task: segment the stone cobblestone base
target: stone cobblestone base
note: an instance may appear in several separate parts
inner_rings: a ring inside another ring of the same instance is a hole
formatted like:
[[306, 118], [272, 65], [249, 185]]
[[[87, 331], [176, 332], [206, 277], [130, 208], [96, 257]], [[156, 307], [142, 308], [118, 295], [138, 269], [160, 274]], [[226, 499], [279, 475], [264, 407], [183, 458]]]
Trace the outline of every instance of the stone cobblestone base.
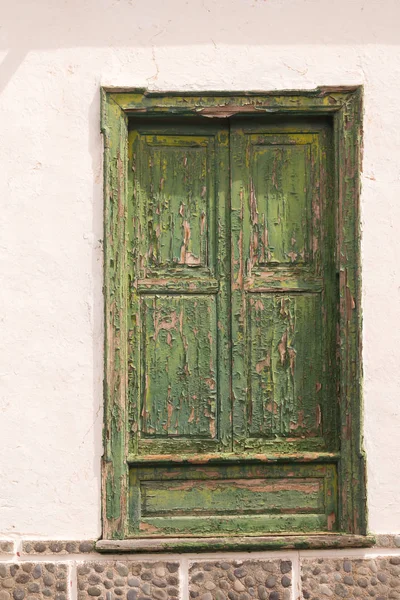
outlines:
[[0, 563], [0, 600], [67, 600], [68, 596], [68, 592], [67, 565], [58, 563], [25, 563]]
[[190, 565], [189, 574], [190, 598], [198, 600], [291, 600], [291, 562], [287, 560], [251, 560], [237, 561], [212, 561], [196, 562]]
[[307, 600], [334, 600], [344, 598], [348, 600], [359, 599], [390, 600], [400, 600], [400, 555], [391, 557], [381, 557], [373, 559], [309, 559], [301, 561], [302, 599]]
[[35, 555], [48, 554], [59, 554], [63, 555], [67, 554], [86, 553], [90, 553], [95, 551], [95, 540], [87, 540], [81, 541], [69, 540], [32, 541], [28, 540], [23, 542], [22, 547], [22, 553], [25, 554]]
[[116, 600], [120, 598], [124, 600], [177, 600], [179, 596], [179, 562], [155, 562], [123, 561], [84, 563], [78, 566], [78, 600]]
[[0, 554], [4, 554], [9, 555], [14, 553], [14, 544], [12, 541], [6, 540], [0, 540]]

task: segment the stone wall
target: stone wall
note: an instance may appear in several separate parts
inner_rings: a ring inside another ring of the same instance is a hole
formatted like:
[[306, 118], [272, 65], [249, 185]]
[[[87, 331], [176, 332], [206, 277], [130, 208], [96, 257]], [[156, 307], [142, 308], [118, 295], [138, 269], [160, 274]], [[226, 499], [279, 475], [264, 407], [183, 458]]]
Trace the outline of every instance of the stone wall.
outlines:
[[400, 536], [378, 536], [377, 545], [371, 549], [237, 553], [162, 555], [106, 555], [95, 552], [95, 541], [55, 541], [27, 540], [17, 544], [7, 540], [0, 541], [0, 600], [245, 600], [306, 600], [351, 599], [400, 600]]

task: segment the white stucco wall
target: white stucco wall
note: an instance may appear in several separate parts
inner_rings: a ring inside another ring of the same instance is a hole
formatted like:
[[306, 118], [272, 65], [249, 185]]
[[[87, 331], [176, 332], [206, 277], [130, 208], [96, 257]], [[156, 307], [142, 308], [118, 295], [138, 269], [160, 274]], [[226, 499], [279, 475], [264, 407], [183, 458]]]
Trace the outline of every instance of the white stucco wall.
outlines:
[[395, 0], [128, 0], [28, 0], [3, 2], [0, 13], [0, 260], [0, 347], [0, 535], [76, 539], [100, 535], [100, 469], [102, 414], [102, 142], [99, 130], [99, 89], [101, 85], [140, 86], [162, 90], [238, 90], [307, 89], [322, 85], [365, 84], [365, 133], [362, 201], [365, 401], [365, 436], [368, 461], [369, 528], [376, 533], [400, 532], [400, 367], [400, 112], [397, 107], [400, 88], [400, 4]]

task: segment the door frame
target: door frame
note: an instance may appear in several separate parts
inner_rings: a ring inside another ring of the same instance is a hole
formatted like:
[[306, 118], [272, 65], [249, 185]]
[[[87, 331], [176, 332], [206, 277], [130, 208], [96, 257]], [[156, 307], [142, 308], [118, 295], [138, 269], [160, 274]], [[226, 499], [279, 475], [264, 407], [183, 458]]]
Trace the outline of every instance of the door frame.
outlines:
[[[362, 86], [325, 87], [310, 91], [258, 92], [206, 92], [202, 93], [174, 92], [152, 92], [136, 88], [101, 88], [101, 129], [104, 141], [104, 286], [105, 306], [104, 452], [102, 460], [102, 540], [125, 539], [128, 529], [128, 412], [129, 344], [128, 311], [129, 287], [127, 273], [129, 258], [127, 246], [128, 166], [128, 126], [130, 116], [197, 116], [227, 118], [237, 115], [289, 114], [303, 116], [332, 115], [334, 131], [334, 200], [337, 206], [336, 249], [336, 271], [339, 282], [339, 343], [340, 353], [339, 386], [341, 457], [338, 465], [339, 481], [339, 531], [356, 536], [365, 536], [367, 532], [366, 481], [365, 455], [363, 447], [362, 416], [361, 287], [359, 202], [362, 149]], [[308, 547], [303, 535], [302, 547]]]

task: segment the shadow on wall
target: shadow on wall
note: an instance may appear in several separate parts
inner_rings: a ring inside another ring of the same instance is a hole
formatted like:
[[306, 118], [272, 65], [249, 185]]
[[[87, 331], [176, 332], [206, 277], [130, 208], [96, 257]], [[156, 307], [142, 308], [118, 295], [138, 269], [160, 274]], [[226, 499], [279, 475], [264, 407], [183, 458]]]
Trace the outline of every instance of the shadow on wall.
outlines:
[[398, 0], [283, 0], [171, 0], [80, 0], [67, 0], [62, 3], [49, 0], [25, 1], [8, 4], [0, 22], [0, 50], [6, 50], [7, 54], [0, 67], [0, 89], [4, 87], [30, 50], [82, 47], [110, 47], [178, 46], [208, 44], [253, 45], [362, 44], [399, 44], [398, 25], [400, 6]]

